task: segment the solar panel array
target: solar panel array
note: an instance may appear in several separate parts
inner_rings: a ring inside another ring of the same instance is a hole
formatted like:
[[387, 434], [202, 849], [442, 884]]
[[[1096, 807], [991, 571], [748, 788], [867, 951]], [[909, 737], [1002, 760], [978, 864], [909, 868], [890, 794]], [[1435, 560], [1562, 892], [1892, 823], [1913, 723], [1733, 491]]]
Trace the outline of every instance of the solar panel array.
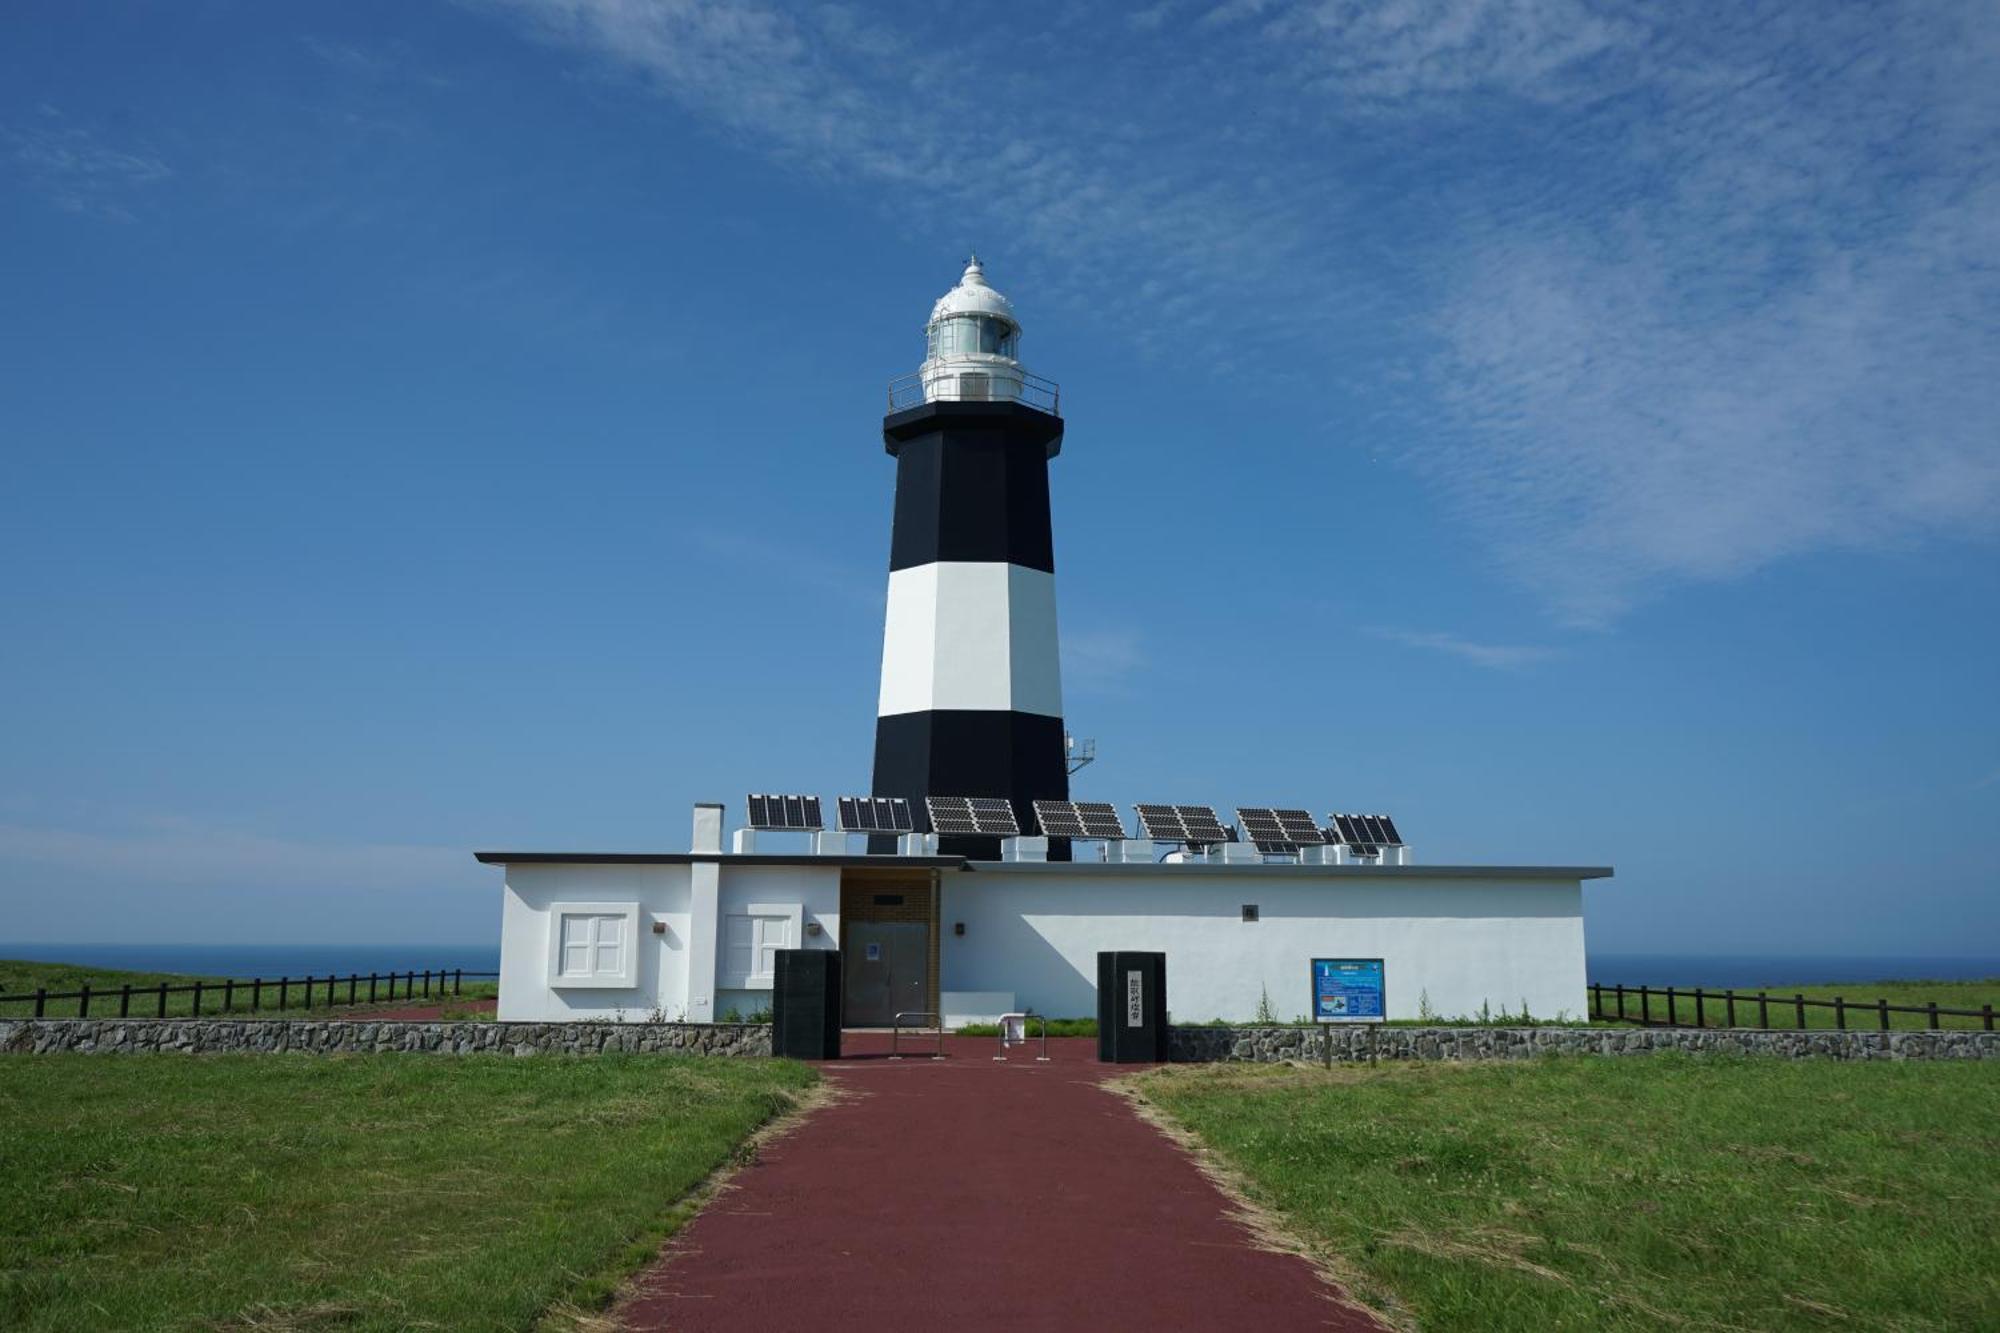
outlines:
[[1145, 837], [1156, 841], [1175, 842], [1195, 846], [1212, 846], [1230, 840], [1213, 807], [1200, 805], [1175, 805], [1138, 803], [1135, 807]]
[[751, 794], [747, 798], [749, 827], [756, 830], [819, 831], [824, 827], [820, 797], [816, 796]]
[[1238, 807], [1236, 812], [1246, 837], [1263, 852], [1285, 854], [1293, 852], [1304, 846], [1322, 844], [1325, 839], [1313, 817], [1305, 809], [1272, 807]]
[[1357, 815], [1333, 814], [1329, 816], [1332, 826], [1326, 830], [1327, 841], [1346, 845], [1359, 849], [1372, 849], [1381, 846], [1403, 846], [1404, 842], [1392, 819], [1385, 815]]
[[846, 796], [838, 798], [837, 804], [840, 830], [847, 832], [884, 833], [902, 834], [914, 832], [913, 817], [908, 799], [876, 796]]
[[1115, 809], [1110, 803], [1038, 799], [1032, 802], [1037, 822], [1043, 835], [1112, 841], [1125, 841], [1127, 834]]
[[[1379, 814], [1330, 814], [1323, 829], [1302, 807], [1238, 807], [1235, 811], [1243, 839], [1269, 854], [1288, 854], [1323, 843], [1347, 846], [1366, 856], [1380, 848], [1406, 846], [1392, 818]], [[1139, 803], [1135, 805], [1142, 838], [1194, 847], [1210, 847], [1238, 840], [1237, 825], [1224, 825], [1212, 806]], [[1006, 798], [927, 796], [925, 800], [933, 831], [944, 835], [1016, 837], [1022, 833], [1015, 807]], [[1032, 803], [1036, 824], [1044, 836], [1123, 842], [1131, 837], [1113, 804], [1039, 798]], [[850, 833], [907, 834], [915, 831], [911, 801], [901, 797], [845, 796], [838, 798], [838, 829]], [[759, 830], [818, 832], [825, 828], [821, 797], [809, 795], [750, 794], [747, 801], [749, 827]]]
[[1011, 802], [1004, 798], [926, 796], [926, 803], [934, 832], [945, 835], [993, 835], [1011, 837], [1020, 835], [1018, 819]]

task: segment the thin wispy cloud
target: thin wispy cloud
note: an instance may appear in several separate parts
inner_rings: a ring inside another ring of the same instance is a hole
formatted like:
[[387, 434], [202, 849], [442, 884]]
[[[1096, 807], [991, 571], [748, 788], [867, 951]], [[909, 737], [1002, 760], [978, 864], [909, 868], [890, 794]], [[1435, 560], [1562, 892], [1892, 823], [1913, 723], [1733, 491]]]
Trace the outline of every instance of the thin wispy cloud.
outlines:
[[63, 211], [129, 221], [133, 219], [131, 208], [136, 192], [165, 181], [175, 173], [164, 161], [146, 152], [107, 144], [88, 128], [71, 123], [57, 107], [41, 105], [34, 122], [21, 125], [0, 125], [0, 144], [4, 144], [15, 173], [33, 189]]
[[1556, 656], [1556, 650], [1543, 646], [1486, 643], [1469, 640], [1448, 632], [1422, 631], [1390, 627], [1372, 627], [1367, 631], [1373, 636], [1409, 647], [1446, 654], [1483, 668], [1503, 670], [1516, 670], [1549, 660]]
[[1062, 678], [1066, 689], [1085, 692], [1104, 691], [1116, 688], [1145, 666], [1146, 656], [1140, 634], [1135, 630], [1111, 627], [1073, 628], [1063, 631], [1060, 645]]
[[[356, 842], [305, 842], [237, 828], [211, 826], [179, 817], [154, 816], [114, 829], [81, 829], [0, 821], [0, 863], [57, 870], [161, 888], [232, 887], [277, 891], [305, 887], [416, 889], [478, 884], [481, 878], [467, 848]], [[24, 872], [17, 868], [10, 877], [19, 880]]]
[[951, 220], [962, 234], [1007, 237], [1041, 297], [1098, 310], [1140, 349], [1199, 361], [1208, 373], [1289, 365], [1373, 402], [1384, 438], [1367, 442], [1429, 480], [1494, 550], [1500, 567], [1563, 620], [1603, 625], [1662, 589], [1747, 574], [1790, 557], [1940, 537], [1989, 540], [2000, 527], [1999, 363], [2000, 239], [2000, 16], [1987, 7], [1734, 4], [1703, 10], [1609, 10], [1577, 0], [1457, 0], [1156, 6], [1096, 33], [1078, 15], [1036, 32], [835, 7], [799, 11], [683, 0], [469, 0], [670, 99], [743, 146], [902, 215]]

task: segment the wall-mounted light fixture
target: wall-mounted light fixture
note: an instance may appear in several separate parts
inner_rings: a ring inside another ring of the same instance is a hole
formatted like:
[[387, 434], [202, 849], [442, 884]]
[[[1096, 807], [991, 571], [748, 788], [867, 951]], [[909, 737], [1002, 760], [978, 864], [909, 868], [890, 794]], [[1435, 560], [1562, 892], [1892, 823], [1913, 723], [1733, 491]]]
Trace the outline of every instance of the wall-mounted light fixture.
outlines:
[[1241, 919], [1245, 922], [1257, 922], [1259, 918], [1259, 907], [1255, 904], [1243, 904], [1241, 910]]
[[660, 935], [665, 935], [667, 928], [666, 923], [662, 920], [654, 920], [651, 925], [651, 930], [653, 934]]
[[966, 932], [965, 922], [955, 922], [953, 932], [955, 936], [964, 936]]
[[822, 934], [822, 925], [817, 921], [811, 921], [806, 923], [805, 930], [808, 936], [816, 937]]

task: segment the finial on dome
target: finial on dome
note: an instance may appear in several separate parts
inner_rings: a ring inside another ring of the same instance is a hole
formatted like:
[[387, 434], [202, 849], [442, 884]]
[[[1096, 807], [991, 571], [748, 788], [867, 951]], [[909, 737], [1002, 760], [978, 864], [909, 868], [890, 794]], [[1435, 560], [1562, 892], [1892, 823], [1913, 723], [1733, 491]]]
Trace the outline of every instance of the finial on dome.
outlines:
[[960, 280], [962, 284], [978, 285], [982, 286], [986, 285], [982, 265], [975, 252], [970, 254], [965, 268]]

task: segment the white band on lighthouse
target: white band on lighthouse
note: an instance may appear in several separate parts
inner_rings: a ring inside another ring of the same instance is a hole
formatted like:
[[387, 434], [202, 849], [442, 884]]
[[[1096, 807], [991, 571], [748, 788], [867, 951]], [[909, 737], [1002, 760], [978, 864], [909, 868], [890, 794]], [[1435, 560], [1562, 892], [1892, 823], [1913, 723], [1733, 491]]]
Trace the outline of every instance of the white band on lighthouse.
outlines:
[[938, 562], [895, 571], [890, 574], [878, 716], [939, 710], [1014, 711], [1060, 718], [1062, 713], [1054, 575], [1002, 562]]

